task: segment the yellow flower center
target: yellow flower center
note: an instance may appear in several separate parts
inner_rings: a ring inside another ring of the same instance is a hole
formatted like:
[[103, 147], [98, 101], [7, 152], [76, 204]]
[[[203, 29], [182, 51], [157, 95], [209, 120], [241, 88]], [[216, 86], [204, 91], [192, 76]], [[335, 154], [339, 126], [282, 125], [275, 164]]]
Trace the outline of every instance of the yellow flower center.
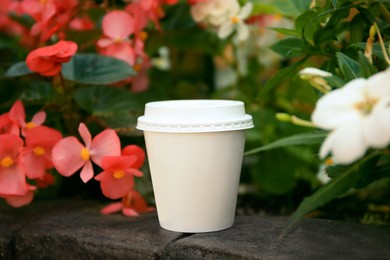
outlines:
[[239, 18], [236, 16], [232, 16], [231, 18], [231, 22], [234, 24], [236, 24], [240, 22], [240, 18]]
[[43, 147], [39, 146], [38, 146], [34, 148], [33, 151], [35, 155], [40, 156], [44, 155], [45, 153], [45, 149]]
[[116, 171], [113, 173], [113, 177], [116, 179], [118, 179], [123, 178], [125, 174], [124, 171], [120, 170], [121, 171]]
[[81, 158], [85, 161], [89, 160], [90, 156], [89, 150], [87, 148], [83, 147], [80, 153]]
[[139, 33], [139, 38], [143, 41], [145, 41], [147, 38], [148, 37], [148, 33], [144, 31], [143, 31]]
[[357, 103], [355, 104], [355, 108], [361, 112], [362, 114], [366, 115], [370, 114], [373, 108], [376, 104], [378, 101], [378, 99], [376, 98], [368, 98], [363, 102]]
[[3, 158], [0, 163], [2, 167], [3, 166], [5, 168], [7, 168], [13, 165], [14, 163], [13, 159], [11, 157], [7, 156]]
[[39, 1], [41, 4], [45, 4], [49, 1], [47, 0], [40, 0]]
[[26, 128], [28, 129], [31, 129], [37, 126], [34, 122], [29, 122], [26, 124]]
[[135, 64], [133, 67], [134, 70], [138, 72], [142, 69], [142, 68], [140, 64]]
[[117, 36], [117, 37], [114, 38], [114, 42], [117, 43], [121, 43], [122, 41], [122, 39], [121, 38]]

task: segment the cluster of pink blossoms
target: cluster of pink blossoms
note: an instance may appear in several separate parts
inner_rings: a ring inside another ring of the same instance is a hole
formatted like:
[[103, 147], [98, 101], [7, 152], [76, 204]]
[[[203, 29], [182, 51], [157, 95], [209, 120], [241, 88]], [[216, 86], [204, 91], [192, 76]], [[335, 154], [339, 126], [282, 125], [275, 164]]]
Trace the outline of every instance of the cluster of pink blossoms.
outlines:
[[[46, 118], [46, 113], [42, 111], [35, 114], [30, 122], [26, 122], [25, 110], [21, 101], [16, 101], [9, 112], [0, 115], [0, 197], [5, 199], [8, 204], [14, 207], [20, 207], [28, 204], [33, 200], [34, 192], [37, 188], [44, 188], [54, 183], [54, 178], [50, 171], [54, 168], [62, 175], [67, 177], [72, 175], [81, 169], [80, 176], [83, 181], [87, 182], [94, 178], [99, 181], [103, 194], [110, 199], [122, 199], [122, 201], [108, 206], [101, 211], [104, 215], [121, 209], [125, 215], [135, 216], [139, 213], [152, 210], [138, 192], [134, 190], [134, 176], [141, 177], [142, 173], [139, 169], [144, 164], [145, 154], [143, 149], [135, 145], [128, 145], [121, 150], [120, 139], [114, 130], [106, 129], [93, 138], [85, 124], [81, 123], [78, 128], [83, 144], [74, 136], [63, 138], [60, 132], [52, 128], [42, 125]], [[93, 163], [102, 168], [102, 172], [95, 176], [93, 168]]]
[[[0, 30], [20, 36], [22, 43], [27, 46], [34, 48], [49, 40], [55, 34], [60, 39], [66, 39], [65, 29], [78, 30], [87, 30], [93, 28], [94, 24], [85, 12], [93, 5], [92, 1], [84, 1], [82, 7], [79, 0], [2, 0], [0, 4]], [[19, 17], [28, 15], [34, 22], [31, 27], [25, 25], [12, 18], [11, 15]]]

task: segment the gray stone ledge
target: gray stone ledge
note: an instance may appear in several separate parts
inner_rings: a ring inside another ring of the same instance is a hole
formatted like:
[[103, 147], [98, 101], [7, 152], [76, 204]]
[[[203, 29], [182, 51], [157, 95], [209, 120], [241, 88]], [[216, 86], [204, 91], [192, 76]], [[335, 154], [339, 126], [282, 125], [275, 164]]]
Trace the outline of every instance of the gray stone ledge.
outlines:
[[197, 234], [185, 234], [167, 231], [160, 228], [155, 213], [145, 214], [138, 218], [128, 218], [119, 214], [115, 215], [103, 216], [99, 213], [101, 206], [94, 202], [69, 201], [65, 202], [55, 202], [37, 203], [23, 209], [11, 210], [0, 207], [0, 259], [189, 259], [390, 259], [390, 227], [375, 226], [317, 219], [305, 219], [299, 227], [282, 239], [277, 238], [289, 219], [284, 217], [237, 216], [234, 227], [223, 231]]

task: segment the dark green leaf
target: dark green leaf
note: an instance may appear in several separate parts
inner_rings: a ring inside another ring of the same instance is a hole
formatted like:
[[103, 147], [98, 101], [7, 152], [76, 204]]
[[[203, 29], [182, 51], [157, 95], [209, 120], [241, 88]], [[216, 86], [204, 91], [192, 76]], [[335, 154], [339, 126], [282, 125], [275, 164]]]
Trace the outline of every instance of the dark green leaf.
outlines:
[[288, 38], [280, 41], [272, 45], [270, 48], [277, 53], [285, 57], [286, 58], [291, 58], [301, 56], [305, 54], [305, 49], [306, 51], [305, 45], [302, 39], [296, 38]]
[[143, 108], [143, 104], [140, 104], [137, 99], [137, 95], [123, 89], [113, 87], [101, 86], [93, 86], [95, 87], [82, 88], [77, 90], [74, 95], [77, 104], [82, 108], [98, 119], [101, 122], [108, 127], [121, 130], [128, 131], [134, 130], [135, 122], [136, 118], [142, 113]]
[[258, 148], [245, 152], [245, 155], [248, 155], [274, 149], [283, 147], [301, 145], [310, 145], [319, 144], [324, 140], [328, 133], [320, 131], [319, 132], [305, 133], [292, 136], [280, 139], [274, 142]]
[[356, 183], [359, 177], [357, 172], [353, 166], [347, 168], [345, 172], [341, 173], [331, 181], [317, 191], [312, 195], [304, 199], [298, 208], [290, 218], [289, 223], [283, 231], [281, 235], [282, 237], [289, 232], [293, 228], [294, 228], [303, 217], [310, 212], [337, 197], [344, 194], [352, 188]]
[[344, 54], [340, 52], [337, 52], [336, 54], [338, 62], [338, 65], [340, 69], [344, 76], [344, 79], [348, 81], [352, 80], [356, 78], [360, 77], [360, 68], [358, 63], [354, 60], [350, 58]]
[[97, 85], [110, 84], [123, 80], [131, 76], [135, 76], [135, 72], [132, 67], [125, 62], [121, 60], [112, 57], [95, 54], [76, 54], [70, 62], [63, 64], [62, 69], [62, 73], [64, 78], [68, 80], [80, 83], [87, 84]]
[[374, 74], [378, 72], [378, 71], [372, 63], [371, 64], [367, 57], [366, 58], [362, 52], [359, 52], [359, 62], [361, 70], [361, 76], [365, 78], [367, 78]]
[[19, 62], [13, 65], [6, 71], [5, 76], [8, 77], [15, 77], [22, 76], [34, 73], [27, 67], [27, 66], [25, 62], [23, 61], [24, 62]]
[[293, 29], [283, 28], [267, 28], [277, 32], [285, 35], [296, 36], [300, 36], [300, 32], [297, 32], [297, 31]]
[[54, 97], [56, 93], [53, 88], [50, 82], [46, 81], [39, 81], [33, 80], [35, 81], [31, 81], [29, 85], [24, 89], [20, 97], [21, 100], [30, 102], [45, 101], [49, 100]]
[[259, 99], [270, 91], [278, 85], [282, 83], [283, 80], [291, 80], [296, 74], [299, 69], [300, 66], [306, 61], [306, 57], [284, 68], [279, 70], [271, 79], [269, 79], [260, 92], [257, 97]]

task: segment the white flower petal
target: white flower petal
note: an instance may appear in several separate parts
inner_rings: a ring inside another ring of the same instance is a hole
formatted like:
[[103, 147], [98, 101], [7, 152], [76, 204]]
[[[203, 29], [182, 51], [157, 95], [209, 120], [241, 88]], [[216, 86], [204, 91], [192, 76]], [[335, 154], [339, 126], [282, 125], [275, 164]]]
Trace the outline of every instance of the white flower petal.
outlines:
[[205, 18], [207, 14], [207, 13], [205, 9], [201, 4], [203, 3], [198, 3], [200, 4], [196, 4], [191, 7], [190, 12], [193, 19], [197, 22], [202, 22]]
[[390, 69], [386, 70], [375, 74], [374, 75], [367, 79], [368, 89], [368, 93], [371, 98], [375, 98], [379, 99], [384, 97], [386, 96], [390, 96], [390, 89], [389, 85], [390, 79]]
[[244, 23], [240, 22], [237, 27], [238, 39], [241, 41], [245, 41], [249, 36], [249, 30], [248, 28]]
[[239, 12], [238, 17], [239, 18], [243, 20], [247, 18], [251, 13], [253, 8], [253, 4], [251, 2], [247, 2], [242, 8]]
[[357, 105], [365, 102], [365, 92], [366, 80], [362, 79], [358, 79], [352, 81], [345, 85], [345, 87], [331, 91], [322, 97], [317, 102], [316, 107], [312, 115], [312, 120], [315, 125], [321, 128], [329, 130], [334, 129], [347, 122], [354, 122], [362, 120], [363, 116]]
[[372, 112], [365, 122], [364, 129], [364, 137], [369, 145], [374, 148], [384, 148], [389, 144], [390, 140], [390, 106], [389, 108], [390, 97], [377, 104], [374, 108]]
[[226, 22], [224, 23], [223, 23], [219, 29], [218, 33], [218, 37], [223, 39], [227, 37], [232, 33], [234, 28], [232, 24], [230, 22]]
[[321, 146], [319, 154], [320, 158], [323, 159], [327, 156], [328, 156], [332, 149], [334, 142], [334, 132], [331, 132], [324, 141]]
[[325, 71], [316, 68], [310, 67], [308, 67], [304, 69], [300, 71], [299, 70], [299, 75], [317, 76], [322, 77], [332, 77], [333, 74], [329, 72]]
[[365, 143], [363, 136], [363, 130], [361, 124], [345, 124], [344, 126], [340, 127], [332, 133], [334, 136], [332, 151], [334, 158], [337, 163], [344, 164], [349, 164], [361, 158], [365, 153], [368, 147], [367, 143]]

